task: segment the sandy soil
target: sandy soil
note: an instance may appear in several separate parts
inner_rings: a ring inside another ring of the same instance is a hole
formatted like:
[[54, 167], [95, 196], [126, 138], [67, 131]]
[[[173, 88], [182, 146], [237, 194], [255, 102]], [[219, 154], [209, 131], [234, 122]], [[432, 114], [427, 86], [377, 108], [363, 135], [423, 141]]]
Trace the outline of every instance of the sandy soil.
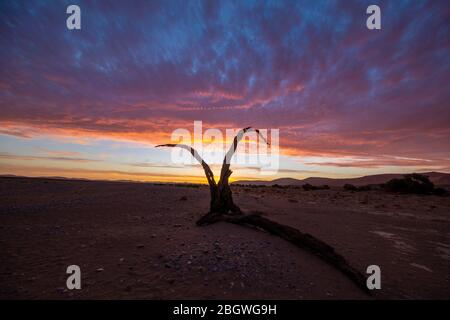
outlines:
[[[17, 178], [0, 178], [0, 298], [5, 299], [182, 299], [254, 299], [368, 299], [366, 295], [343, 275], [316, 257], [274, 236], [240, 226], [222, 223], [204, 227], [195, 226], [195, 220], [207, 211], [209, 200], [208, 188], [204, 186], [198, 188], [134, 183], [76, 181]], [[380, 265], [382, 274], [382, 288], [374, 298], [403, 299], [450, 299], [450, 197], [397, 195], [374, 191], [353, 193], [341, 190], [304, 191], [296, 189], [234, 187], [235, 201], [242, 209], [262, 211], [269, 218], [310, 233], [333, 246], [362, 272], [371, 264]], [[66, 290], [66, 267], [72, 264], [80, 265], [82, 274], [82, 290]]]

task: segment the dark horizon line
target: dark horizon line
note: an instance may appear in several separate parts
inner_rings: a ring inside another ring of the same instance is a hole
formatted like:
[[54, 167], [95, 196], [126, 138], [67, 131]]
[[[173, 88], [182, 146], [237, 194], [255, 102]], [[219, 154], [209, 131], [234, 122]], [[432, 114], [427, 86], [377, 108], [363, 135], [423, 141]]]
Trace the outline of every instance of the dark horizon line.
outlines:
[[[206, 183], [182, 182], [152, 181], [148, 181], [125, 179], [100, 179], [78, 178], [74, 178], [62, 176], [26, 176], [11, 174], [0, 174], [0, 178], [12, 178], [35, 179], [61, 180], [76, 181], [101, 182], [111, 182], [134, 183], [164, 184], [170, 185], [171, 184], [201, 185], [209, 185]], [[246, 179], [237, 180], [230, 183], [233, 184], [238, 184], [244, 182], [253, 182], [268, 183], [273, 182], [278, 180], [289, 179], [299, 181], [303, 181], [309, 179], [325, 179], [338, 181], [339, 180], [359, 179], [362, 178], [379, 176], [388, 175], [394, 175], [402, 176], [415, 173], [424, 174], [437, 174], [450, 175], [450, 172], [430, 171], [424, 172], [396, 173], [384, 173], [360, 176], [356, 177], [350, 177], [334, 178], [317, 176], [313, 176], [307, 177], [303, 179], [299, 179], [290, 177], [283, 177], [270, 180]]]

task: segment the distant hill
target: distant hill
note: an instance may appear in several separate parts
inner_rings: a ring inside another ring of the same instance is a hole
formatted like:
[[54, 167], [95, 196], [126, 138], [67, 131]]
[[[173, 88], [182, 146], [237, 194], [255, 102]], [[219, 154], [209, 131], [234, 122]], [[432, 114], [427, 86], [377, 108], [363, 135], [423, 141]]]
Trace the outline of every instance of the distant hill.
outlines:
[[[277, 184], [280, 185], [302, 185], [308, 183], [315, 186], [322, 185], [326, 185], [338, 187], [348, 184], [359, 186], [371, 184], [381, 184], [395, 178], [400, 178], [404, 176], [404, 174], [380, 174], [376, 175], [371, 175], [355, 178], [336, 179], [332, 178], [310, 177], [305, 179], [281, 178], [269, 181], [255, 180], [239, 180], [232, 183], [232, 184], [253, 185], [264, 185], [269, 186]], [[428, 176], [433, 183], [438, 186], [450, 186], [450, 173], [431, 172], [421, 173], [422, 174]]]

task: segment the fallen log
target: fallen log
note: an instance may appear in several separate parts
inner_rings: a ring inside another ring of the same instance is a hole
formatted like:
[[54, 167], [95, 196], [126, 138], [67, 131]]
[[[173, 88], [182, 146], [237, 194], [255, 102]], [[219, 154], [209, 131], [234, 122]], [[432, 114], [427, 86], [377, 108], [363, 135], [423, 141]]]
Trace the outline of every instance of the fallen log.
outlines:
[[343, 256], [337, 253], [333, 247], [309, 234], [300, 231], [292, 227], [284, 225], [262, 217], [260, 213], [256, 213], [245, 215], [220, 215], [208, 213], [197, 221], [197, 225], [201, 226], [223, 221], [239, 225], [256, 228], [267, 232], [273, 235], [280, 237], [296, 246], [306, 250], [322, 259], [340, 271], [345, 275], [367, 294], [371, 294], [371, 292], [367, 287], [365, 277], [356, 269], [349, 264]]

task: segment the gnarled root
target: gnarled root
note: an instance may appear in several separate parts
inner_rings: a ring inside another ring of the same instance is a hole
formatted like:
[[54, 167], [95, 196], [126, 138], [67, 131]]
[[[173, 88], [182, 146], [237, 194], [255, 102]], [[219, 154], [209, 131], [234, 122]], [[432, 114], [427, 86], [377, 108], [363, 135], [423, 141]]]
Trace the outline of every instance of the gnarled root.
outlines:
[[307, 233], [304, 233], [294, 228], [284, 225], [278, 223], [265, 218], [260, 215], [255, 213], [246, 215], [243, 214], [235, 215], [208, 213], [197, 221], [197, 225], [201, 226], [211, 224], [219, 221], [223, 221], [231, 223], [259, 229], [280, 237], [301, 248], [305, 249], [333, 266], [344, 274], [366, 293], [371, 294], [366, 285], [366, 280], [364, 276], [347, 262], [344, 257], [336, 252], [333, 247]]

